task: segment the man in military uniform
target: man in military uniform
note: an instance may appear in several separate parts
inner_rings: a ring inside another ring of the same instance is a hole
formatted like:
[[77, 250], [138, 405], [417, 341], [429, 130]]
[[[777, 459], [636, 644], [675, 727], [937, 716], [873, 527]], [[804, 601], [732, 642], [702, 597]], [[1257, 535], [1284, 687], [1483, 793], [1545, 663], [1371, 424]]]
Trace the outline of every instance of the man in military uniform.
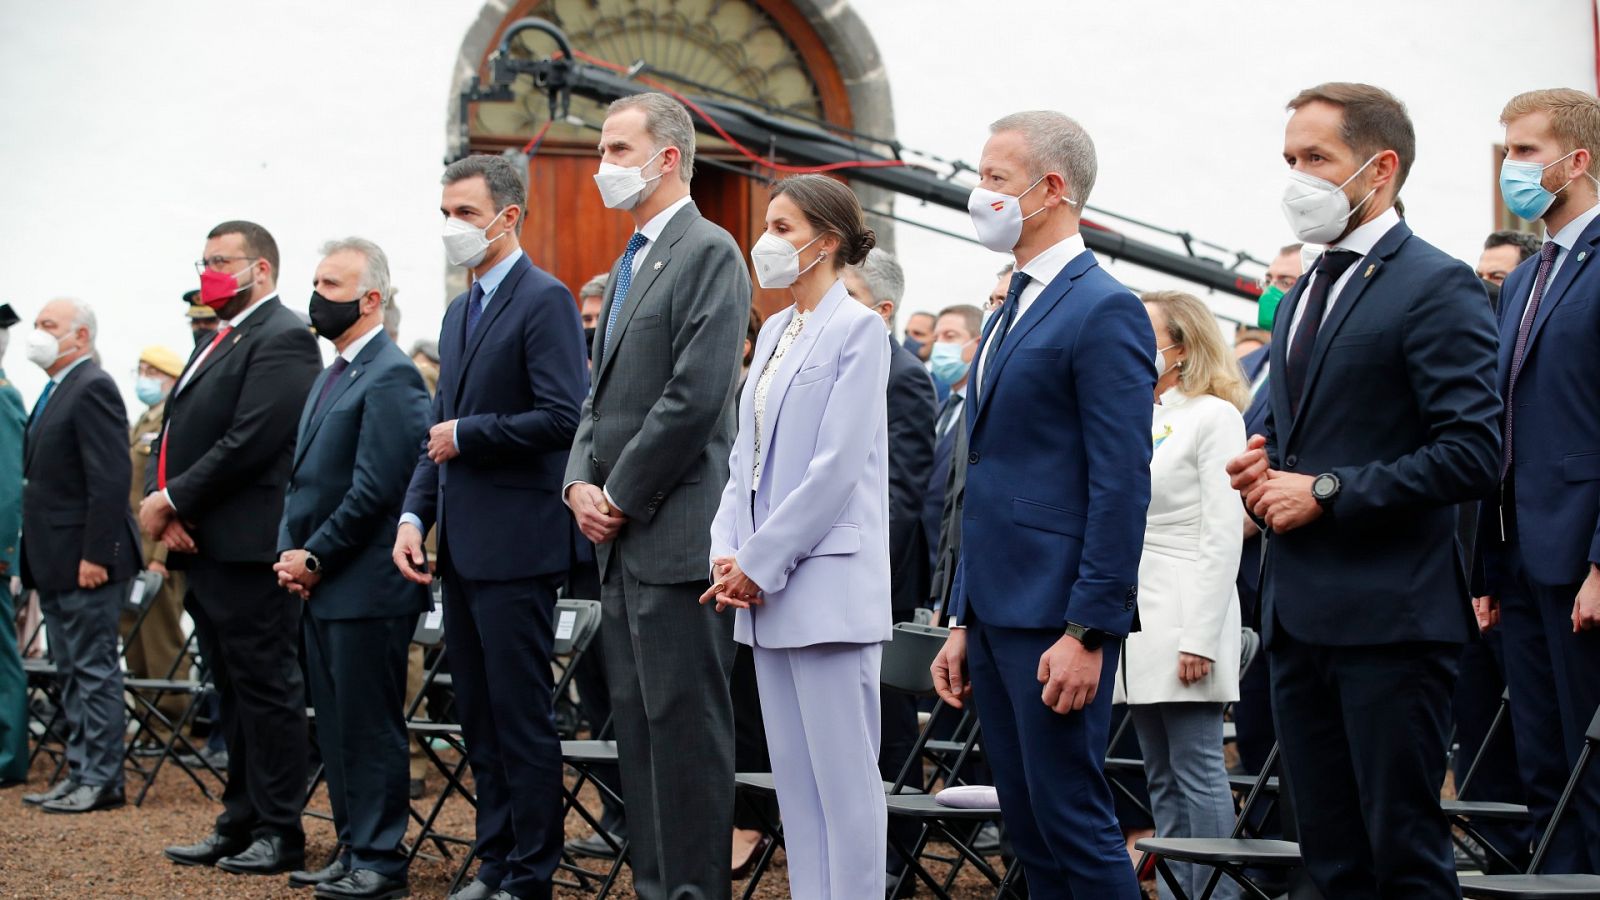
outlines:
[[[199, 290], [187, 291], [182, 298], [188, 309], [187, 316], [189, 318], [194, 344], [198, 347], [211, 341], [220, 325], [217, 311], [199, 302]], [[136, 510], [139, 504], [135, 503]]]
[[[167, 549], [164, 544], [144, 536], [142, 550], [148, 569], [159, 573], [164, 578], [160, 590], [146, 601], [150, 606], [136, 633], [129, 636], [138, 614], [124, 609], [119, 627], [125, 642], [127, 667], [132, 676], [144, 678], [167, 678], [185, 643], [181, 622], [184, 581], [183, 572], [169, 572], [166, 566]], [[151, 461], [151, 449], [161, 429], [166, 399], [185, 363], [178, 354], [163, 346], [149, 346], [140, 353], [136, 394], [147, 407], [130, 432], [132, 475], [129, 504], [136, 509], [145, 497], [147, 468]], [[164, 695], [157, 706], [163, 716], [174, 722], [184, 713], [186, 697], [176, 693]], [[164, 739], [163, 729], [157, 728], [154, 737]], [[216, 315], [206, 307], [214, 322]]]
[[[22, 513], [23, 451], [27, 412], [20, 394], [0, 369], [0, 788], [24, 782], [28, 772], [29, 747], [26, 679], [18, 650], [11, 582], [19, 570], [18, 552]], [[11, 327], [20, 320], [9, 305], [0, 305], [0, 357], [6, 351]]]

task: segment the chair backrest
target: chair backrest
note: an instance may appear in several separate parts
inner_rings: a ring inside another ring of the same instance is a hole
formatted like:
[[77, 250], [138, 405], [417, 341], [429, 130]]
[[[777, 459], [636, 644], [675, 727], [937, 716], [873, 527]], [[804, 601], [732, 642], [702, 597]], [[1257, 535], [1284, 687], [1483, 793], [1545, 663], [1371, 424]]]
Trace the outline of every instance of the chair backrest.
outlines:
[[125, 599], [127, 608], [135, 610], [142, 608], [159, 592], [164, 582], [163, 576], [158, 572], [147, 569], [142, 571], [130, 581], [128, 593]]
[[561, 656], [584, 652], [588, 648], [599, 628], [601, 616], [601, 605], [598, 601], [577, 599], [562, 599], [557, 601], [555, 608], [555, 619], [554, 654]]
[[434, 647], [443, 639], [443, 595], [441, 581], [436, 577], [429, 587], [431, 602], [430, 607], [419, 616], [413, 633], [412, 642], [425, 647]]
[[949, 629], [935, 626], [912, 623], [899, 623], [894, 626], [891, 641], [885, 645], [882, 656], [880, 681], [883, 686], [918, 695], [929, 695], [935, 691], [930, 667], [949, 635]]
[[1594, 754], [1600, 751], [1600, 707], [1598, 707], [1585, 734], [1585, 742], [1577, 761], [1554, 809], [1545, 832], [1541, 836], [1527, 871], [1528, 875], [1538, 873], [1548, 847], [1589, 765]]

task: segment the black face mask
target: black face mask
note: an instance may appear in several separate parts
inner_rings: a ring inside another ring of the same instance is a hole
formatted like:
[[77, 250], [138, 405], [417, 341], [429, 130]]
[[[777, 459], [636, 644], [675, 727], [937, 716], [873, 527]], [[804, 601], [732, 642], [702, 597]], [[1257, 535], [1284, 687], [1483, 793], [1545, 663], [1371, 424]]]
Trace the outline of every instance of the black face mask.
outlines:
[[585, 345], [591, 359], [594, 340], [597, 330], [595, 326], [583, 328]]
[[193, 336], [194, 342], [197, 347], [212, 340], [218, 329], [214, 327], [203, 326], [193, 327]]
[[309, 318], [318, 335], [330, 340], [336, 340], [361, 318], [360, 298], [347, 301], [333, 301], [314, 291], [309, 304]]

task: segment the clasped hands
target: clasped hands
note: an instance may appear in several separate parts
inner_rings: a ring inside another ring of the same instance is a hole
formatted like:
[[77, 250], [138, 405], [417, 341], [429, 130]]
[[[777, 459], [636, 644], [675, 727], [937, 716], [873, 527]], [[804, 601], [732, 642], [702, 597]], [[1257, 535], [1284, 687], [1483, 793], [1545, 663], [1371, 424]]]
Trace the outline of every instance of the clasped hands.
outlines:
[[157, 491], [146, 496], [140, 505], [138, 516], [141, 529], [146, 536], [153, 540], [160, 540], [171, 552], [192, 553], [197, 551], [195, 542], [182, 522], [177, 518], [176, 511], [163, 492]]
[[1270, 468], [1265, 449], [1266, 439], [1259, 434], [1249, 438], [1245, 452], [1232, 459], [1226, 467], [1233, 488], [1239, 491], [1247, 508], [1276, 533], [1284, 533], [1311, 523], [1323, 515], [1323, 509], [1312, 493], [1313, 476], [1280, 471]]
[[281, 552], [279, 561], [273, 566], [279, 585], [302, 600], [309, 600], [311, 590], [320, 580], [320, 574], [311, 572], [306, 568], [306, 559], [309, 554], [305, 549], [294, 549]]
[[581, 532], [593, 543], [602, 544], [613, 540], [627, 521], [627, 517], [623, 512], [612, 505], [601, 488], [585, 482], [575, 482], [568, 488], [566, 499]]
[[698, 602], [702, 605], [714, 601], [718, 613], [729, 607], [748, 609], [762, 604], [761, 588], [744, 573], [733, 555], [713, 559], [713, 571], [716, 580], [700, 597]]

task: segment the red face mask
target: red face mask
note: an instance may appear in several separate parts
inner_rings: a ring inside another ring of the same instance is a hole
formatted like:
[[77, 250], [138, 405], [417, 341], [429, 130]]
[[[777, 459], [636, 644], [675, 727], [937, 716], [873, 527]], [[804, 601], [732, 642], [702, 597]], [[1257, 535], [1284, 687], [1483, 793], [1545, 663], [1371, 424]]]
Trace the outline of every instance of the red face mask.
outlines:
[[241, 291], [253, 285], [255, 280], [241, 286], [237, 276], [245, 273], [234, 274], [206, 269], [200, 274], [200, 299], [202, 304], [213, 309], [219, 309], [230, 301]]

